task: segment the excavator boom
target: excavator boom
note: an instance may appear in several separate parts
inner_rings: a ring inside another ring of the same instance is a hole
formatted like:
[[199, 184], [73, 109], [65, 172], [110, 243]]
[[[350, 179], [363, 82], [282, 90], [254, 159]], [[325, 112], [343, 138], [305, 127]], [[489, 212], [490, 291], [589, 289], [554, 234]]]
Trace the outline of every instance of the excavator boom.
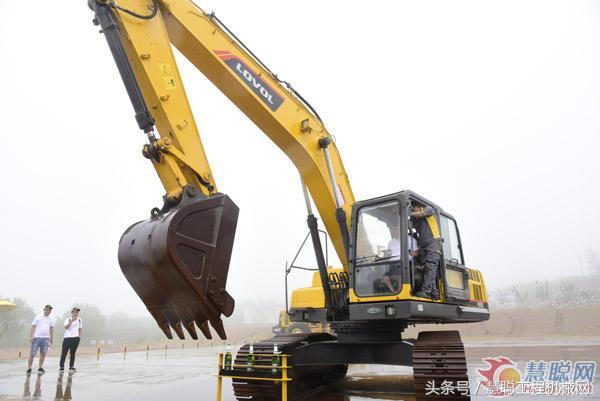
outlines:
[[[142, 152], [152, 163], [165, 189], [164, 206], [153, 211], [150, 219], [131, 226], [122, 237], [119, 248], [119, 262], [123, 273], [166, 335], [170, 338], [172, 329], [183, 339], [183, 327], [195, 338], [197, 325], [206, 337], [210, 336], [208, 321], [221, 337], [225, 335], [220, 316], [233, 313], [234, 301], [225, 289], [238, 212], [237, 207], [229, 197], [218, 192], [173, 54], [172, 44], [235, 104], [288, 156], [299, 172], [314, 201], [342, 264], [347, 268], [349, 221], [355, 199], [336, 145], [317, 113], [290, 85], [280, 80], [213, 14], [208, 14], [188, 0], [90, 0], [89, 4], [95, 14], [94, 23], [101, 27], [133, 105], [137, 123], [149, 138]], [[311, 227], [317, 227], [314, 215], [310, 221]], [[326, 279], [326, 267], [321, 265], [323, 272]]]

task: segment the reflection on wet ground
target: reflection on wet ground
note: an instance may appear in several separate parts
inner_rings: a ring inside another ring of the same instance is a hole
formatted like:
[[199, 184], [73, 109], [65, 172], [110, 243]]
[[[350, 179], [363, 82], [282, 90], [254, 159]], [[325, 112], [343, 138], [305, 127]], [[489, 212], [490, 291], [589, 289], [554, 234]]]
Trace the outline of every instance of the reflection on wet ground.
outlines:
[[[73, 382], [73, 374], [68, 374], [65, 384], [64, 375], [58, 375], [56, 382], [54, 397], [49, 397], [49, 395], [43, 398], [42, 389], [42, 381], [51, 381], [53, 380], [43, 375], [38, 375], [34, 374], [25, 376], [22, 399], [45, 399], [62, 400], [72, 400], [72, 395], [71, 391]], [[33, 388], [33, 394], [32, 391], [32, 383], [34, 383]]]
[[[163, 401], [173, 399], [206, 401], [215, 399], [216, 382], [215, 378], [217, 349], [202, 348], [196, 349], [162, 351], [129, 353], [125, 359], [122, 354], [102, 355], [98, 362], [95, 357], [78, 357], [78, 373], [71, 375], [58, 375], [58, 361], [54, 358], [48, 358], [45, 364], [46, 374], [42, 376], [25, 376], [26, 361], [0, 361], [0, 401], [29, 400], [122, 401], [128, 400], [151, 401]], [[352, 365], [346, 379], [334, 387], [308, 399], [307, 401], [352, 401], [415, 400], [412, 384], [412, 369], [405, 367], [397, 367], [370, 365]], [[561, 341], [546, 341], [541, 339], [537, 342], [516, 344], [504, 343], [467, 345], [471, 383], [477, 383], [476, 369], [485, 366], [480, 359], [486, 357], [507, 356], [521, 365], [530, 360], [591, 360], [600, 361], [600, 340]], [[229, 383], [225, 380], [223, 401], [235, 401]], [[595, 395], [579, 398], [587, 400], [600, 400], [599, 392], [595, 390]], [[522, 396], [509, 399], [532, 400], [531, 396]], [[551, 397], [552, 401], [565, 400], [574, 398]], [[485, 395], [471, 397], [475, 400], [484, 400]], [[595, 384], [600, 387], [597, 371]]]

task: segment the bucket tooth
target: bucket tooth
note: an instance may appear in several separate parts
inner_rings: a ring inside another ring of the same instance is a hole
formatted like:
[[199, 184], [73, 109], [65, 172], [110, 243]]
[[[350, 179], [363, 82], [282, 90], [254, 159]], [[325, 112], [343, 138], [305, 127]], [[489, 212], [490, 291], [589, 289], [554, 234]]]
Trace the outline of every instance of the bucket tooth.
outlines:
[[188, 332], [194, 341], [198, 339], [198, 336], [195, 328], [195, 324], [193, 320], [189, 321], [184, 322], [184, 326]]
[[192, 332], [190, 332], [190, 323], [191, 325], [191, 331], [192, 329], [195, 336], [196, 332], [194, 324], [194, 317], [193, 319], [194, 314], [191, 312], [189, 307], [183, 307], [185, 308], [180, 308], [177, 310], [179, 318], [183, 327], [192, 335]]
[[167, 324], [165, 325], [159, 325], [159, 327], [163, 332], [168, 339], [173, 339], [173, 338], [172, 334], [170, 330], [170, 326]]
[[204, 320], [205, 321], [196, 320], [196, 323], [199, 328], [206, 338], [207, 339], [212, 339], [212, 334], [211, 334], [208, 321]]
[[211, 320], [211, 324], [213, 328], [217, 333], [222, 340], [226, 340], [227, 338], [224, 327], [223, 328], [223, 323], [221, 319], [217, 319], [219, 320]]
[[[127, 280], [147, 307], [166, 336], [171, 338], [169, 325], [180, 338], [184, 337], [182, 323], [193, 337], [187, 322], [193, 321], [200, 322], [210, 321], [221, 338], [227, 338], [221, 320], [222, 315], [229, 316], [233, 313], [235, 302], [225, 290], [239, 209], [227, 195], [221, 194], [205, 197], [197, 189], [185, 187], [180, 203], [165, 213], [154, 214], [151, 219], [134, 224], [123, 235], [119, 244], [119, 264]], [[208, 327], [202, 329], [202, 322], [199, 326], [204, 335], [210, 334]]]
[[185, 339], [185, 337], [182, 326], [181, 322], [176, 322], [175, 324], [171, 324], [171, 326], [173, 330], [181, 340]]
[[172, 335], [168, 319], [161, 312], [154, 310], [148, 309], [150, 313], [157, 323], [160, 329], [161, 329], [168, 339], [172, 339]]
[[175, 311], [173, 307], [167, 307], [166, 310], [166, 315], [170, 326], [176, 333], [180, 337], [177, 331], [177, 327], [179, 324], [179, 331], [183, 332], [181, 326], [181, 320], [182, 320], [176, 310]]

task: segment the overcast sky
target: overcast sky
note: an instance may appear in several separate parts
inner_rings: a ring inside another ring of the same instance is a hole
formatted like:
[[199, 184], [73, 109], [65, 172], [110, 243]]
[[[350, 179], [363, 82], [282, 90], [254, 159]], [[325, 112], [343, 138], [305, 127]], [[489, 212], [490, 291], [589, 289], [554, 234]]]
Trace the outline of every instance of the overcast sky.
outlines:
[[[215, 12], [275, 72], [291, 83], [315, 106], [336, 138], [357, 199], [362, 200], [409, 188], [436, 202], [458, 219], [467, 265], [483, 270], [489, 290], [519, 282], [581, 273], [580, 257], [590, 248], [600, 249], [600, 193], [597, 176], [600, 165], [600, 1], [464, 1], [390, 2], [306, 1], [298, 2], [197, 0], [200, 7]], [[37, 311], [50, 302], [60, 311], [81, 300], [99, 305], [103, 310], [143, 314], [145, 309], [120, 272], [116, 257], [118, 240], [127, 226], [148, 216], [150, 208], [161, 205], [163, 190], [152, 167], [139, 153], [145, 139], [137, 127], [131, 107], [104, 39], [91, 23], [92, 15], [84, 0], [63, 2], [0, 0], [0, 98], [2, 195], [0, 201], [0, 295], [25, 297]], [[227, 288], [239, 303], [256, 297], [283, 300], [283, 268], [306, 234], [305, 211], [296, 170], [283, 153], [183, 57], [178, 57], [180, 68], [219, 190], [230, 195], [241, 209]], [[295, 285], [309, 284], [308, 276], [299, 276]]]

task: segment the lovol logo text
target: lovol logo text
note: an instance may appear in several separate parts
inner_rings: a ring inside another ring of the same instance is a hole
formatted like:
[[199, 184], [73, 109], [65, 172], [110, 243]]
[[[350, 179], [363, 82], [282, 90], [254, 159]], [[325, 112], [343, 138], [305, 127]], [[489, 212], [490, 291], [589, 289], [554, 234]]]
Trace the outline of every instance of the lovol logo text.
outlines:
[[236, 56], [227, 51], [214, 50], [215, 54], [232, 70], [235, 74], [239, 76], [250, 89], [273, 111], [275, 111], [280, 107], [284, 100], [279, 94], [259, 77], [255, 72]]

